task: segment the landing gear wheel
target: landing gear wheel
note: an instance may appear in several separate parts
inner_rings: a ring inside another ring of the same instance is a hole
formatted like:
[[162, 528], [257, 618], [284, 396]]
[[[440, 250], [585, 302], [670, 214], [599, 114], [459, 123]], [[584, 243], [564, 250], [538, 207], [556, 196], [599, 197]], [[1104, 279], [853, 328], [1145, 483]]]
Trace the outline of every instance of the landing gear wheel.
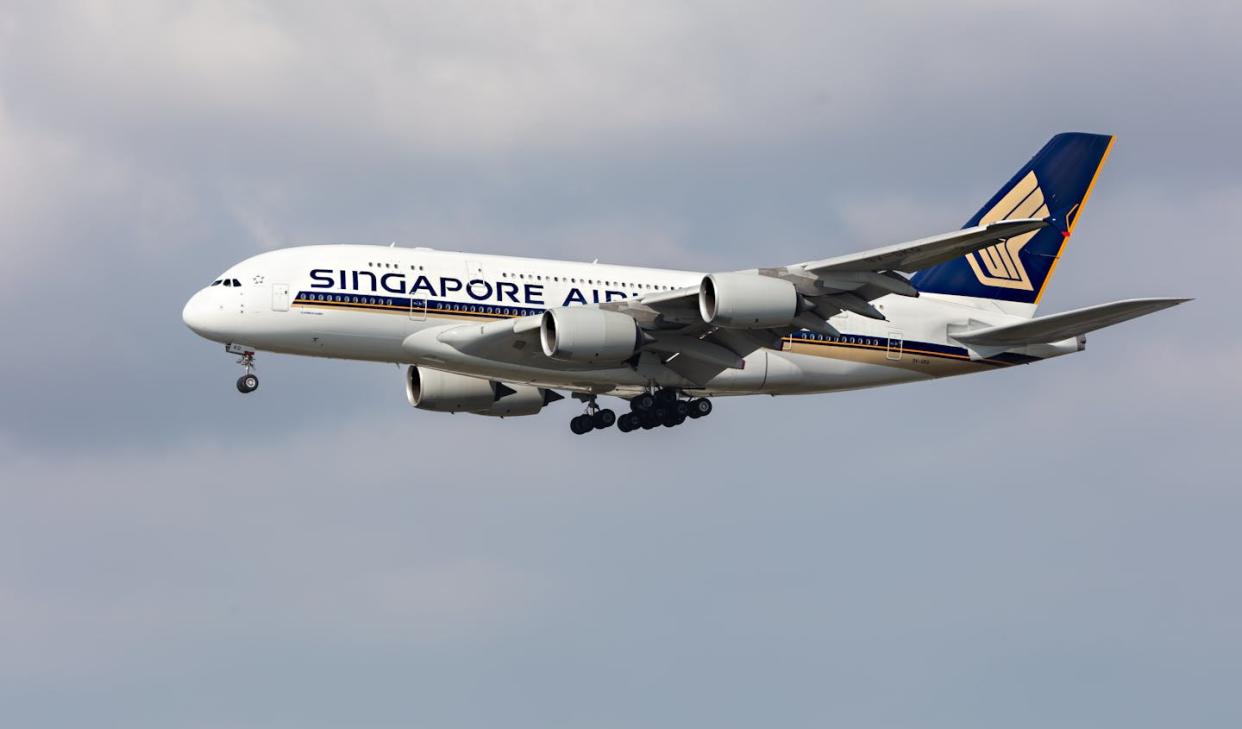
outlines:
[[689, 404], [685, 401], [676, 401], [672, 408], [672, 411], [679, 420], [683, 421], [689, 415]]
[[575, 434], [582, 435], [594, 429], [594, 425], [592, 421], [592, 416], [583, 414], [575, 417], [570, 422], [571, 431]]
[[643, 393], [633, 398], [630, 402], [632, 412], [636, 412], [640, 413], [649, 411], [655, 405], [656, 401], [654, 396], [648, 393]]
[[711, 401], [705, 398], [697, 398], [688, 403], [689, 412], [688, 413], [689, 417], [697, 419], [709, 415], [712, 411], [713, 407]]
[[595, 412], [593, 415], [589, 416], [592, 424], [595, 429], [605, 429], [612, 426], [616, 422], [617, 418], [614, 412], [609, 409], [603, 409]]
[[227, 353], [241, 355], [236, 362], [244, 368], [244, 375], [237, 380], [236, 385], [239, 392], [245, 394], [252, 392], [257, 389], [259, 382], [258, 378], [252, 373], [255, 365], [255, 352], [237, 344], [226, 344], [225, 349]]
[[622, 433], [627, 433], [639, 428], [641, 424], [639, 416], [634, 413], [625, 413], [617, 418], [616, 426]]

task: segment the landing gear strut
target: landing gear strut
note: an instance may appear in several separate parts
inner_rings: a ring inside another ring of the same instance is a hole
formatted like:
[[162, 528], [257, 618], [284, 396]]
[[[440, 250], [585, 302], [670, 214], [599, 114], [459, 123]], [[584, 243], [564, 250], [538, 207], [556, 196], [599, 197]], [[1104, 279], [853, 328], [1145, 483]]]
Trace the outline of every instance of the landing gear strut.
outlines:
[[630, 400], [631, 412], [621, 415], [617, 423], [619, 431], [630, 432], [640, 428], [646, 430], [661, 426], [671, 428], [684, 423], [687, 418], [696, 419], [709, 414], [712, 410], [712, 403], [707, 398], [680, 399], [676, 389], [665, 388], [652, 393], [643, 393]]
[[570, 424], [571, 431], [575, 434], [581, 435], [597, 429], [602, 430], [610, 427], [617, 422], [617, 417], [613, 410], [599, 408], [595, 396], [590, 396], [587, 402], [587, 412], [571, 419]]
[[252, 371], [255, 365], [255, 352], [233, 345], [227, 345], [226, 350], [234, 354], [241, 354], [240, 359], [236, 362], [244, 367], [245, 373], [237, 380], [236, 385], [239, 392], [245, 394], [252, 392], [258, 388], [259, 382], [257, 377]]

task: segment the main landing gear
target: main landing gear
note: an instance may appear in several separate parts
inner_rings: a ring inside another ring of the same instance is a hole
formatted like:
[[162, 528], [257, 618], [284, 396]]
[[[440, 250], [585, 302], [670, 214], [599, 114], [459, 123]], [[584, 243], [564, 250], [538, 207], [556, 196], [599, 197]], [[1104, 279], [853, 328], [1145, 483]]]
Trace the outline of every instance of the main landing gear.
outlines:
[[653, 393], [644, 393], [635, 397], [630, 402], [631, 412], [618, 417], [617, 428], [623, 432], [629, 432], [639, 429], [649, 430], [660, 426], [672, 428], [683, 423], [688, 419], [697, 419], [712, 413], [712, 402], [705, 398], [679, 399], [675, 389], [663, 389]]
[[241, 355], [237, 363], [244, 367], [245, 373], [236, 381], [236, 387], [240, 393], [247, 394], [257, 389], [259, 384], [258, 378], [252, 371], [255, 365], [255, 352], [235, 345], [228, 345], [225, 349], [231, 353]]
[[587, 412], [572, 419], [570, 423], [571, 431], [580, 435], [595, 430], [611, 427], [615, 423], [620, 432], [629, 432], [640, 429], [648, 430], [658, 427], [674, 427], [683, 423], [688, 419], [697, 419], [710, 414], [713, 408], [710, 400], [703, 398], [681, 399], [675, 389], [662, 389], [652, 393], [643, 393], [630, 400], [630, 412], [618, 416], [611, 410], [599, 408], [594, 396], [582, 396], [587, 402]]
[[597, 429], [607, 429], [617, 422], [617, 417], [612, 410], [599, 408], [595, 397], [591, 395], [587, 405], [587, 412], [571, 419], [570, 424], [571, 431], [575, 434], [581, 435]]

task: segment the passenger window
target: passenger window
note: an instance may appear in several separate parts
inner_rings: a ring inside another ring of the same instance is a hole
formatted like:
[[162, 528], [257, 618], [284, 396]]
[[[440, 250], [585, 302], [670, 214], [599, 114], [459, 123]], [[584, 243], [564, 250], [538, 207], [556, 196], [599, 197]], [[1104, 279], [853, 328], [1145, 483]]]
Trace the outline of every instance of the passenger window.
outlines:
[[221, 279], [217, 279], [211, 284], [209, 285], [213, 286], [217, 286], [221, 284], [222, 280]]

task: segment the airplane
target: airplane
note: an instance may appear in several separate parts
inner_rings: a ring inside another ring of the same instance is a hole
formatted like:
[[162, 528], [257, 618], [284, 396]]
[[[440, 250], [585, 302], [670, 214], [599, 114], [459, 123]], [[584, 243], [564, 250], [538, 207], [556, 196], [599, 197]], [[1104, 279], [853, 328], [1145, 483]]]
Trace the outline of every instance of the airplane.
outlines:
[[[268, 251], [235, 264], [188, 300], [182, 320], [196, 334], [224, 345], [244, 369], [236, 388], [246, 394], [259, 387], [254, 371], [256, 351], [402, 364], [409, 404], [427, 411], [506, 417], [534, 415], [569, 392], [584, 408], [569, 423], [575, 435], [616, 426], [623, 432], [674, 426], [712, 413], [712, 397], [826, 393], [989, 371], [1083, 351], [1087, 333], [1188, 301], [1180, 298], [1128, 299], [1040, 317], [1035, 313], [1113, 144], [1113, 135], [1066, 133], [1056, 135], [957, 231], [862, 252], [779, 266], [710, 273], [370, 245], [314, 245]], [[600, 395], [629, 401], [620, 415], [598, 403]]]

